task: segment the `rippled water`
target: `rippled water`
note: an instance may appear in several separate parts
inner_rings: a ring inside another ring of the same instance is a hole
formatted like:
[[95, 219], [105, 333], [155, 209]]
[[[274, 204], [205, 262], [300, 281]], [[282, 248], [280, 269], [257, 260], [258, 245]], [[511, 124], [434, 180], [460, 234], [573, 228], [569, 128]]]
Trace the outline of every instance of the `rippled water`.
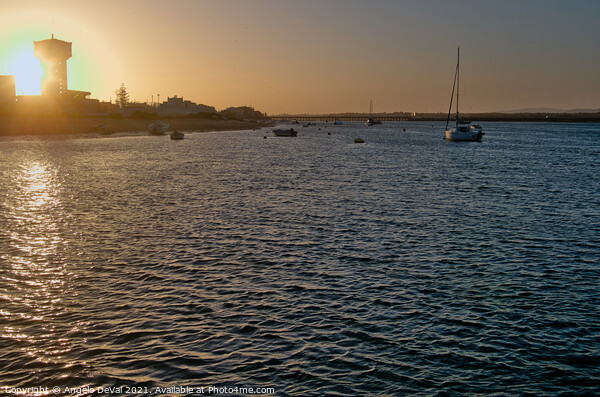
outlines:
[[[277, 138], [260, 131], [187, 134], [183, 142], [148, 136], [81, 136], [0, 138], [0, 387], [141, 387], [129, 394], [144, 394], [156, 387], [204, 387], [251, 388], [270, 388], [279, 396], [355, 395], [518, 394], [544, 395], [600, 393], [600, 124], [526, 124], [486, 123], [483, 143], [444, 142], [442, 124], [402, 123], [368, 127], [348, 123], [342, 126], [324, 125], [300, 130], [297, 138]], [[64, 394], [91, 394], [72, 390]], [[359, 135], [366, 143], [354, 144]]]

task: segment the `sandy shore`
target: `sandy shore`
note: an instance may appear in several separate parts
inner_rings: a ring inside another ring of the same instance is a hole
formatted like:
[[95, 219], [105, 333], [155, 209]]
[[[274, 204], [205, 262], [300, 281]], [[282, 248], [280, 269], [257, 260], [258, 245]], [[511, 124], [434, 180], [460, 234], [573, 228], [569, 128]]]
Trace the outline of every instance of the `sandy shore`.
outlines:
[[[154, 120], [118, 119], [95, 117], [86, 118], [82, 117], [31, 117], [19, 116], [15, 117], [3, 116], [0, 120], [0, 135], [45, 135], [91, 133], [98, 132], [97, 126], [103, 125], [115, 132], [148, 132], [148, 126]], [[208, 131], [243, 130], [257, 129], [269, 125], [260, 123], [229, 120], [219, 120], [175, 118], [171, 119], [165, 118], [164, 121], [170, 124], [170, 129], [176, 129], [180, 131], [195, 131], [199, 132]]]

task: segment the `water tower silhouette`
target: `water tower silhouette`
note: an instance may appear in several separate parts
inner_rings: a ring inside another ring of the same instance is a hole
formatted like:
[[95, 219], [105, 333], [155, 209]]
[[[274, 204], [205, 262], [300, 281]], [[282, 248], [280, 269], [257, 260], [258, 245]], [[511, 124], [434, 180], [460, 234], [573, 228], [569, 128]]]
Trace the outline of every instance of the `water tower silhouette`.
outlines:
[[56, 39], [52, 33], [52, 38], [39, 41], [34, 41], [34, 55], [39, 58], [43, 69], [41, 95], [62, 95], [66, 94], [68, 90], [67, 75], [67, 61], [72, 55], [72, 43]]

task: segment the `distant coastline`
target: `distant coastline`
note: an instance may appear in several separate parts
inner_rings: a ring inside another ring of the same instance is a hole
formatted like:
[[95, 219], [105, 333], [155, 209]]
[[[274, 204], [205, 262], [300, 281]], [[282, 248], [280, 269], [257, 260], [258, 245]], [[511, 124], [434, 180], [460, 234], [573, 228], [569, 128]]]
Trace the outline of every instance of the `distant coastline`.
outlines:
[[[0, 116], [0, 136], [49, 135], [96, 133], [98, 126], [102, 125], [116, 133], [129, 132], [148, 132], [148, 126], [153, 120], [126, 118], [96, 117], [71, 117], [49, 116]], [[170, 129], [176, 129], [182, 131], [192, 131], [199, 132], [237, 130], [251, 130], [271, 125], [254, 121], [210, 119], [176, 118], [163, 118], [163, 120], [170, 124]]]

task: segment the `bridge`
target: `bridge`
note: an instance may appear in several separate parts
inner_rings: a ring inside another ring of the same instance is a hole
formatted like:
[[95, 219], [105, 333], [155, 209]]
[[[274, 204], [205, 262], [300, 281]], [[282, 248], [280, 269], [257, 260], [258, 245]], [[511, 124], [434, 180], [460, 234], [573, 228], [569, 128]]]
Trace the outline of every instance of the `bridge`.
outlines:
[[[304, 114], [302, 115], [282, 115], [268, 116], [273, 120], [282, 121], [286, 120], [309, 121], [320, 121], [325, 122], [344, 121], [365, 122], [371, 115], [365, 114], [341, 115], [308, 115]], [[375, 114], [371, 116], [377, 120], [388, 122], [393, 121], [407, 121], [413, 118], [408, 115], [379, 115]]]

